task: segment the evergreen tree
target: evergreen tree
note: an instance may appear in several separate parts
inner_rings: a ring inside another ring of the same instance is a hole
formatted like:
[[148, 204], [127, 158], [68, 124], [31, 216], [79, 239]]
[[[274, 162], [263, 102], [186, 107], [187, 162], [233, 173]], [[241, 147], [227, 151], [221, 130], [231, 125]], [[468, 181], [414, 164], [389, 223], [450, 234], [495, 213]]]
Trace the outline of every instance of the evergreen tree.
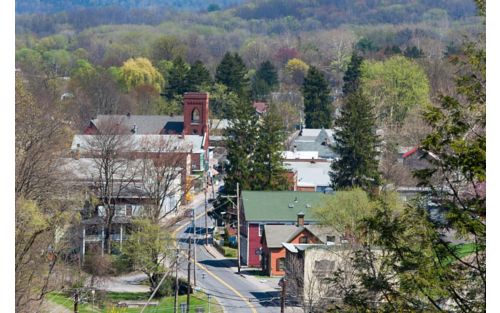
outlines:
[[179, 94], [181, 96], [190, 89], [187, 79], [190, 68], [188, 64], [180, 57], [176, 57], [172, 63], [169, 67], [167, 71], [167, 78], [168, 84], [165, 90], [166, 95], [168, 99], [172, 99]]
[[201, 61], [197, 60], [192, 64], [186, 78], [188, 88], [189, 86], [189, 91], [201, 91], [207, 88], [211, 83], [211, 78], [209, 72]]
[[249, 101], [241, 100], [231, 108], [231, 121], [230, 125], [225, 131], [226, 140], [227, 158], [228, 162], [225, 167], [226, 175], [225, 183], [226, 191], [230, 194], [235, 194], [236, 190], [236, 183], [240, 183], [240, 190], [251, 189], [253, 185], [254, 175], [253, 171], [254, 161], [254, 152], [257, 140], [258, 118], [253, 107]]
[[250, 84], [249, 79], [247, 75], [248, 71], [243, 61], [240, 56], [235, 52], [233, 56], [228, 51], [224, 56], [217, 68], [215, 78], [216, 82], [226, 85], [229, 89], [229, 90], [234, 92], [242, 99], [248, 99], [250, 92]]
[[264, 61], [260, 66], [256, 73], [253, 81], [252, 82], [253, 95], [254, 99], [264, 99], [270, 92], [275, 90], [279, 87], [278, 74], [276, 69], [273, 64], [269, 61]]
[[272, 106], [268, 112], [264, 115], [259, 128], [257, 141], [255, 149], [254, 160], [254, 176], [255, 180], [253, 184], [253, 190], [288, 190], [288, 182], [285, 175], [285, 170], [283, 166], [283, 159], [281, 153], [284, 149], [285, 134], [283, 121], [280, 115], [275, 110]]
[[303, 94], [304, 102], [305, 123], [307, 128], [330, 128], [332, 123], [332, 103], [331, 103], [329, 86], [323, 74], [315, 67], [311, 66], [308, 71], [301, 89]]
[[360, 86], [361, 67], [362, 61], [363, 63], [363, 58], [356, 53], [353, 53], [351, 60], [346, 71], [343, 79], [344, 83], [343, 88], [343, 94], [346, 95], [354, 91], [358, 90]]
[[332, 187], [336, 189], [341, 189], [349, 187], [361, 187], [367, 189], [378, 184], [380, 179], [378, 170], [377, 149], [376, 149], [379, 144], [379, 140], [376, 134], [375, 119], [373, 113], [373, 108], [367, 99], [362, 94], [361, 89], [348, 94], [344, 99], [344, 103], [341, 109], [340, 116], [335, 122], [336, 126], [336, 131], [334, 135], [335, 144], [332, 150], [339, 155], [339, 159], [332, 162], [330, 175], [331, 179]]

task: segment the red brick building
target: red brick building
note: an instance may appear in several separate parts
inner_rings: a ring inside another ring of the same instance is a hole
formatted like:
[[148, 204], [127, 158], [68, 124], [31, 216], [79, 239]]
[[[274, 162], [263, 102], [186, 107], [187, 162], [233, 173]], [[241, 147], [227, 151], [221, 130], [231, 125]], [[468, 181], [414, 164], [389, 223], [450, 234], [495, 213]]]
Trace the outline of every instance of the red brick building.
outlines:
[[312, 217], [311, 209], [319, 204], [324, 194], [320, 193], [292, 191], [242, 191], [241, 200], [242, 208], [241, 213], [240, 253], [243, 264], [252, 267], [261, 267], [263, 250], [262, 237], [265, 225], [296, 225], [297, 221], [297, 214], [301, 212], [305, 214], [304, 225], [317, 222]]
[[304, 225], [304, 215], [299, 213], [297, 216], [297, 225], [265, 225], [262, 237], [262, 246], [261, 265], [263, 272], [270, 276], [281, 276], [285, 275], [285, 266], [286, 250], [283, 246], [283, 243], [300, 244], [320, 244], [328, 242], [334, 244], [336, 237], [333, 230], [316, 225]]

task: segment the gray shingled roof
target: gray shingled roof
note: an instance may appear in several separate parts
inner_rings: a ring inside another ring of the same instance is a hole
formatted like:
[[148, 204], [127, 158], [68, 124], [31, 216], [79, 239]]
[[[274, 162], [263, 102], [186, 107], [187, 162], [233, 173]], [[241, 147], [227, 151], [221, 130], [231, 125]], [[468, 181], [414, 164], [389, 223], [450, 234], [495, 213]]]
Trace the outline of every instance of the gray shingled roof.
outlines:
[[292, 146], [298, 151], [318, 151], [319, 157], [327, 159], [332, 159], [336, 157], [336, 154], [331, 150], [330, 145], [334, 144], [333, 135], [333, 131], [329, 129], [302, 129], [302, 134], [297, 137], [293, 142]]
[[[151, 151], [149, 152], [164, 151], [166, 148], [176, 152], [189, 152], [191, 151], [195, 153], [203, 151], [203, 143], [204, 137], [199, 135], [161, 135], [157, 134], [145, 135], [111, 135], [114, 136], [124, 136], [125, 138], [123, 142], [127, 144], [127, 148], [131, 151]], [[98, 135], [75, 135], [72, 143], [71, 150], [74, 151], [80, 149], [84, 151], [90, 149], [93, 141]], [[165, 149], [163, 150], [157, 150], [159, 149]]]
[[[269, 248], [281, 248], [283, 242], [287, 242], [289, 238], [298, 228], [297, 226], [293, 225], [264, 225], [264, 228], [266, 243]], [[301, 226], [300, 229], [304, 229]]]
[[332, 228], [319, 225], [307, 225], [300, 227], [293, 225], [264, 225], [264, 228], [266, 243], [269, 248], [281, 248], [283, 243], [287, 243], [301, 233], [305, 229], [318, 238], [322, 243], [326, 243], [327, 236], [336, 235], [336, 232]]
[[100, 123], [105, 123], [107, 120], [118, 121], [125, 127], [130, 130], [134, 129], [134, 124], [136, 129], [135, 134], [160, 134], [164, 130], [166, 131], [171, 130], [177, 132], [177, 133], [182, 132], [184, 118], [181, 114], [180, 116], [157, 115], [98, 115], [97, 118], [92, 120], [92, 122], [97, 128]]

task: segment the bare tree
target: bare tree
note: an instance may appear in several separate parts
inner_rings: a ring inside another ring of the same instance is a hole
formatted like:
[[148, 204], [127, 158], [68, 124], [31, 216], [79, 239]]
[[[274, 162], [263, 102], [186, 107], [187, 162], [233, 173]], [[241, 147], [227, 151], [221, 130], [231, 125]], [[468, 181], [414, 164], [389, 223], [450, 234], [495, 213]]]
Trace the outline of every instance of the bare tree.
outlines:
[[116, 211], [115, 205], [118, 201], [124, 195], [125, 191], [134, 185], [138, 168], [138, 162], [133, 160], [130, 148], [132, 144], [132, 139], [129, 131], [120, 124], [118, 120], [109, 119], [104, 123], [97, 123], [98, 134], [89, 136], [86, 141], [86, 145], [87, 153], [92, 160], [94, 167], [91, 172], [93, 188], [98, 198], [104, 209], [104, 225], [105, 244], [107, 253], [111, 253], [111, 233], [113, 221]]
[[172, 212], [176, 211], [183, 198], [188, 191], [183, 183], [183, 177], [185, 177], [187, 168], [187, 145], [176, 136], [158, 135], [159, 136], [147, 137], [141, 142], [142, 151], [146, 151], [142, 155], [140, 162], [140, 176], [141, 180], [140, 184], [145, 196], [151, 203], [145, 206], [145, 215], [153, 223], [157, 224]]
[[22, 80], [17, 76], [16, 81], [16, 134], [15, 138], [16, 164], [15, 187], [16, 204], [15, 223], [16, 230], [15, 237], [15, 288], [16, 292], [15, 299], [16, 312], [38, 312], [46, 295], [55, 289], [54, 278], [70, 261], [63, 251], [68, 250], [67, 243], [61, 235], [68, 224], [72, 223], [76, 214], [72, 208], [78, 205], [79, 198], [74, 195], [72, 190], [66, 187], [61, 178], [66, 175], [59, 169], [58, 161], [68, 137], [67, 128], [62, 115], [54, 109], [53, 104], [35, 97], [27, 91]]

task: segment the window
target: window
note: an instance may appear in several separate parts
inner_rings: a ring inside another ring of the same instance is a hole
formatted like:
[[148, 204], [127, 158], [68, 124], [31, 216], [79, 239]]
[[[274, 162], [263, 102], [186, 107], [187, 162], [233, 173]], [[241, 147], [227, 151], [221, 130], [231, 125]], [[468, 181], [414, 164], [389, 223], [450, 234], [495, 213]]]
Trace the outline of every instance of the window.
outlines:
[[198, 109], [194, 109], [191, 114], [191, 122], [196, 123], [198, 123], [200, 120], [200, 115]]
[[278, 258], [276, 261], [276, 270], [279, 271], [285, 271], [285, 258]]
[[334, 243], [336, 238], [337, 237], [333, 236], [329, 235], [331, 236], [327, 236], [326, 239], [327, 242], [331, 242]]
[[126, 208], [126, 215], [128, 216], [132, 216], [132, 207], [131, 205], [127, 205]]
[[307, 244], [308, 242], [308, 238], [307, 236], [303, 236], [299, 238], [299, 243], [302, 244]]

